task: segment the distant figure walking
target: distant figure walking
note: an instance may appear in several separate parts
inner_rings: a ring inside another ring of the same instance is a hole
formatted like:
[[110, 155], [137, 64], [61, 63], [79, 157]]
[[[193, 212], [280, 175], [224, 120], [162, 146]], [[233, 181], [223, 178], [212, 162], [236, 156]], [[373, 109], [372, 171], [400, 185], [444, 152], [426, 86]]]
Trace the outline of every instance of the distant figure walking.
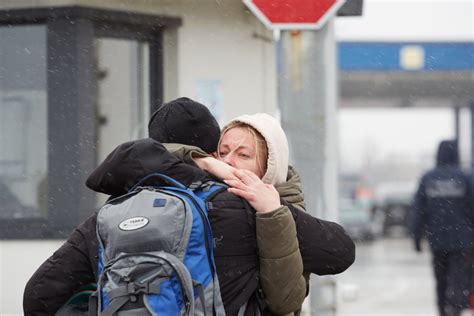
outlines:
[[432, 262], [436, 280], [437, 302], [440, 316], [458, 316], [464, 308], [469, 308], [470, 271], [471, 267], [467, 257], [474, 244], [474, 218], [472, 190], [469, 177], [460, 169], [457, 141], [442, 141], [439, 146], [436, 167], [423, 176], [414, 199], [413, 208], [410, 220], [411, 228], [414, 238], [416, 252], [421, 252], [420, 242], [423, 236], [427, 237], [433, 256]]

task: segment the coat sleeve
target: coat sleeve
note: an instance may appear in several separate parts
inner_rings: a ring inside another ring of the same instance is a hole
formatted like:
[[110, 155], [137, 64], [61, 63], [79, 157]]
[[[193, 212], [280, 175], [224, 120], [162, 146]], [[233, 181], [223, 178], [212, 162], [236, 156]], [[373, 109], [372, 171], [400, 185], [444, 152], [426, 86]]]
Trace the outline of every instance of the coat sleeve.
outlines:
[[294, 218], [296, 226], [300, 252], [303, 260], [303, 267], [305, 272], [313, 273], [320, 275], [338, 274], [344, 271], [351, 266], [355, 259], [355, 245], [352, 239], [347, 235], [342, 227], [336, 223], [319, 219], [308, 214], [289, 205], [289, 208]]
[[302, 186], [300, 177], [297, 171], [292, 166], [288, 166], [288, 170], [287, 181], [283, 183], [275, 185], [275, 187], [279, 194], [281, 199], [288, 204], [290, 204], [294, 207], [306, 212], [306, 207], [304, 198], [304, 194], [302, 190]]
[[198, 147], [188, 145], [173, 143], [163, 143], [163, 145], [168, 151], [170, 153], [177, 158], [182, 161], [186, 163], [191, 165], [195, 165], [194, 160], [192, 159], [196, 158], [211, 157], [211, 156]]
[[37, 316], [46, 315], [54, 315], [59, 308], [82, 286], [91, 283], [95, 283], [94, 269], [90, 257], [90, 253], [92, 252], [90, 239], [97, 239], [93, 236], [87, 236], [83, 233], [91, 231], [95, 232], [96, 214], [94, 214], [76, 229], [73, 232], [65, 243], [49, 258], [39, 267], [29, 280], [26, 285], [23, 298], [23, 305], [24, 315], [33, 315]]
[[263, 214], [259, 213], [256, 214], [256, 224], [257, 242], [259, 250], [260, 268], [260, 280], [261, 286], [265, 295], [265, 301], [271, 311], [277, 314], [285, 314], [293, 312], [300, 308], [304, 300], [307, 293], [306, 281], [303, 275], [303, 263], [299, 248], [296, 232], [296, 227], [295, 222], [287, 206], [283, 206], [272, 212]]
[[409, 217], [409, 226], [415, 242], [417, 244], [419, 244], [423, 235], [426, 213], [426, 199], [425, 180], [424, 176], [421, 181], [417, 191], [414, 197], [410, 216]]
[[[474, 231], [474, 179], [474, 175], [472, 174], [466, 174], [466, 181], [468, 188], [466, 194], [468, 195], [466, 196], [467, 204], [468, 217], [470, 220], [471, 226]], [[474, 254], [474, 249], [473, 251], [473, 256]]]
[[[124, 143], [115, 148], [106, 158], [89, 176], [86, 182], [87, 187], [97, 192], [104, 193], [108, 195], [115, 196], [123, 195], [141, 180], [153, 173], [160, 173], [165, 174], [179, 181], [185, 185], [189, 185], [195, 181], [201, 181], [206, 177], [210, 177], [207, 173], [196, 167], [186, 164], [168, 152], [162, 144], [151, 139], [143, 139]], [[152, 184], [157, 179], [151, 179]]]

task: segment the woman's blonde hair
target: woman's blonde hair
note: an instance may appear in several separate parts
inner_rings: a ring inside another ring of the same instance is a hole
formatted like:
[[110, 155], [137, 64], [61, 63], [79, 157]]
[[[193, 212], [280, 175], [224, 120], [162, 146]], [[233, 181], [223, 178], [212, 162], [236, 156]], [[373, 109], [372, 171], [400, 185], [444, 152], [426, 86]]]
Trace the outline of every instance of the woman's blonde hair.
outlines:
[[261, 172], [262, 176], [266, 173], [267, 167], [268, 154], [268, 150], [265, 138], [254, 128], [251, 126], [249, 124], [237, 121], [229, 123], [221, 133], [221, 137], [218, 144], [218, 155], [221, 159], [220, 152], [220, 147], [222, 139], [225, 133], [231, 129], [236, 128], [243, 128], [247, 130], [252, 136], [254, 140], [256, 155], [256, 161], [258, 168]]

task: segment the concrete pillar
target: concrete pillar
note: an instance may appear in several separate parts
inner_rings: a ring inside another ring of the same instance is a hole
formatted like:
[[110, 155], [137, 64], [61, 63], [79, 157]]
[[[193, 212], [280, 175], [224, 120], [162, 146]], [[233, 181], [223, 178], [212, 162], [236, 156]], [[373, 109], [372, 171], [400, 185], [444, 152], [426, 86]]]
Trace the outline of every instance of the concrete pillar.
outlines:
[[460, 108], [458, 107], [454, 107], [454, 111], [455, 125], [455, 138], [459, 145], [460, 139]]
[[471, 136], [470, 134], [471, 140], [471, 152], [470, 171], [473, 172], [474, 172], [474, 100], [471, 100], [470, 103], [471, 122]]

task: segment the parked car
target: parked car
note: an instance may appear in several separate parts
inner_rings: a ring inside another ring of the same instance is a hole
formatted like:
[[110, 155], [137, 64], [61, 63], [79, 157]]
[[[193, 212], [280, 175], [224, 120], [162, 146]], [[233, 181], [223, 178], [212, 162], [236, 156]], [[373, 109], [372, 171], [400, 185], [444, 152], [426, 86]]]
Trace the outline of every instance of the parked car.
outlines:
[[399, 228], [399, 232], [408, 233], [408, 218], [410, 211], [413, 196], [416, 188], [414, 182], [391, 182], [389, 183], [380, 184], [375, 191], [375, 198], [374, 207], [372, 211], [373, 214], [379, 214], [383, 219], [383, 234], [386, 235], [390, 234], [394, 228]]
[[339, 201], [339, 221], [350, 237], [357, 241], [371, 241], [381, 236], [382, 228], [382, 222], [380, 217], [374, 216], [370, 211], [371, 208], [369, 203], [355, 199], [341, 198]]

